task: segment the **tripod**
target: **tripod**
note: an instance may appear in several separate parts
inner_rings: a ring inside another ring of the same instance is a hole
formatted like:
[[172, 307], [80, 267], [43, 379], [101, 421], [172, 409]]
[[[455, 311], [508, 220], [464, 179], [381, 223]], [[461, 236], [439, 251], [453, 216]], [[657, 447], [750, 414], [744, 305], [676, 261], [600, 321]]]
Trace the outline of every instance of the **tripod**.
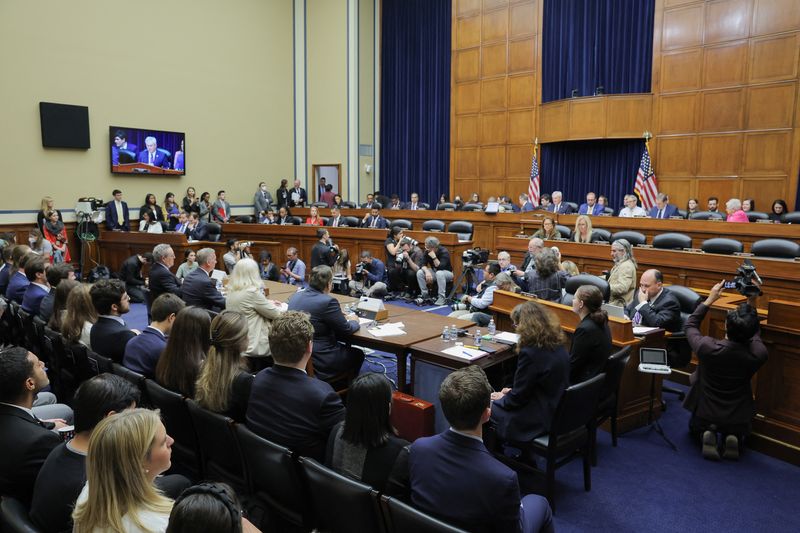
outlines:
[[655, 373], [651, 373], [651, 379], [648, 414], [648, 422], [649, 430], [655, 430], [668, 445], [675, 451], [677, 451], [677, 447], [666, 435], [658, 419], [654, 419], [653, 406], [655, 394]]
[[466, 290], [464, 291], [465, 295], [469, 290], [476, 278], [475, 268], [473, 264], [463, 265], [462, 272], [456, 281], [454, 281], [453, 286], [448, 297], [448, 301], [454, 301], [455, 296], [462, 283], [466, 280]]

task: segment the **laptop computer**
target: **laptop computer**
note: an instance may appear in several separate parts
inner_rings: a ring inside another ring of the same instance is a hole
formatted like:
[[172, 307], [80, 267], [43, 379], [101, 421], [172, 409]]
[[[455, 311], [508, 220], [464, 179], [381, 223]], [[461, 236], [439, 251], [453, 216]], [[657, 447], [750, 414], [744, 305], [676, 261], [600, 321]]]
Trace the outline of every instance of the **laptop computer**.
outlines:
[[601, 309], [606, 311], [609, 316], [620, 318], [624, 318], [625, 316], [623, 307], [607, 303], [603, 303]]
[[667, 353], [666, 349], [654, 348], [640, 348], [640, 363], [638, 367], [639, 372], [661, 374], [671, 374], [671, 369], [668, 364]]

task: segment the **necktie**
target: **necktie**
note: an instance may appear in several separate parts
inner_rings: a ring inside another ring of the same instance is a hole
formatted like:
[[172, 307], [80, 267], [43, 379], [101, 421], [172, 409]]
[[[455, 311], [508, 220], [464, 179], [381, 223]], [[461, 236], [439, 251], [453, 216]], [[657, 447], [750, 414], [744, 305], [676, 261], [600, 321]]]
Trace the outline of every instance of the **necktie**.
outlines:
[[632, 320], [634, 324], [641, 324], [642, 318], [640, 312], [639, 313], [638, 309], [634, 315]]
[[151, 152], [150, 151], [149, 158], [149, 164], [152, 165], [154, 164], [154, 154]]
[[124, 222], [124, 216], [121, 202], [116, 202], [115, 200], [115, 204], [117, 215], [117, 221], [118, 225], [122, 226]]
[[657, 218], [661, 219], [664, 218], [663, 215], [664, 212], [663, 209], [659, 209], [658, 216]]
[[373, 217], [372, 220], [370, 228], [375, 228], [376, 226], [377, 217]]

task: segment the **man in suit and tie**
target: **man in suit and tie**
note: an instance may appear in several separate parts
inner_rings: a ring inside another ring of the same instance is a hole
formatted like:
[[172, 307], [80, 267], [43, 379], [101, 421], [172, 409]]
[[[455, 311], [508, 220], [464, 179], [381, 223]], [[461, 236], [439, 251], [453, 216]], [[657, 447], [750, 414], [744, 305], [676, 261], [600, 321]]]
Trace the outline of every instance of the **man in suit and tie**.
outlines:
[[301, 187], [301, 183], [300, 180], [295, 180], [293, 188], [289, 190], [289, 203], [290, 207], [304, 207], [308, 201], [307, 193], [305, 189]]
[[569, 204], [563, 203], [563, 195], [561, 191], [553, 191], [552, 196], [552, 203], [548, 207], [548, 211], [552, 212], [556, 214], [571, 214], [573, 210]]
[[225, 308], [225, 299], [217, 289], [216, 282], [211, 275], [217, 263], [216, 252], [211, 248], [203, 248], [196, 253], [198, 268], [185, 277], [182, 288], [182, 297], [187, 305], [192, 305], [217, 312]]
[[169, 161], [165, 153], [158, 151], [156, 138], [152, 136], [145, 137], [145, 143], [146, 149], [140, 152], [138, 158], [138, 162], [147, 164], [153, 166], [165, 168], [169, 168]]
[[345, 418], [345, 408], [338, 395], [328, 383], [307, 375], [306, 369], [312, 356], [312, 340], [316, 332], [307, 314], [295, 311], [286, 311], [272, 321], [269, 339], [270, 350], [273, 355], [274, 365], [260, 372], [253, 381], [246, 417], [246, 424], [254, 432], [269, 440], [290, 448], [301, 455], [323, 461], [329, 433], [334, 426]]
[[374, 205], [373, 206], [370, 211], [362, 220], [361, 227], [366, 228], [371, 228], [384, 229], [388, 228], [388, 223], [386, 219], [380, 215], [380, 208]]
[[33, 403], [37, 393], [50, 383], [43, 364], [34, 354], [21, 347], [10, 347], [0, 350], [0, 494], [10, 496], [22, 502], [26, 508], [30, 505], [31, 497], [38, 472], [49, 454], [60, 442], [60, 437], [50, 429], [58, 429], [67, 425], [63, 420], [40, 421], [32, 412]]
[[322, 198], [326, 191], [326, 185], [327, 185], [325, 177], [320, 177], [318, 182], [316, 194], [316, 201], [325, 201]]
[[345, 219], [341, 215], [340, 209], [337, 207], [331, 207], [331, 215], [328, 221], [327, 225], [331, 227], [347, 227], [347, 223]]
[[176, 276], [169, 270], [173, 267], [175, 260], [175, 253], [169, 244], [161, 244], [155, 246], [153, 250], [153, 263], [150, 269], [149, 280], [149, 286], [152, 300], [165, 293], [171, 293], [181, 297], [182, 291], [180, 283]]
[[370, 209], [376, 206], [377, 205], [379, 205], [375, 199], [373, 194], [367, 194], [366, 198], [366, 202], [361, 205], [362, 208]]
[[178, 312], [185, 307], [185, 303], [180, 298], [173, 294], [165, 293], [154, 300], [151, 307], [152, 322], [144, 329], [141, 334], [131, 339], [126, 345], [123, 358], [123, 366], [150, 378], [154, 377], [156, 365], [162, 352], [166, 346], [167, 338], [170, 333], [172, 325]]
[[303, 286], [305, 282], [305, 277], [306, 265], [302, 260], [298, 258], [298, 250], [294, 247], [287, 248], [287, 265], [282, 269], [281, 277], [282, 281], [292, 285]]
[[101, 279], [94, 283], [90, 290], [92, 302], [98, 314], [98, 320], [91, 329], [90, 338], [90, 345], [94, 351], [121, 364], [127, 342], [138, 333], [128, 328], [121, 316], [130, 311], [130, 301], [122, 281], [115, 279]]
[[188, 237], [188, 216], [186, 212], [180, 211], [178, 218], [178, 222], [173, 230], [175, 233], [187, 235]]
[[199, 220], [199, 214], [195, 212], [191, 212], [188, 217], [187, 230], [187, 236], [189, 240], [208, 240], [208, 231], [207, 224]]
[[416, 507], [455, 526], [477, 533], [486, 533], [498, 531], [528, 533], [553, 530], [551, 511], [546, 499], [539, 495], [531, 494], [521, 498], [517, 473], [494, 458], [483, 442], [482, 427], [491, 417], [490, 398], [492, 389], [482, 369], [476, 366], [469, 366], [455, 371], [447, 376], [440, 387], [439, 398], [442, 410], [451, 427], [437, 436], [420, 438], [411, 445], [409, 456], [409, 477], [412, 503]]
[[663, 275], [659, 270], [649, 269], [643, 273], [640, 279], [639, 290], [635, 294], [633, 300], [626, 308], [625, 314], [637, 325], [662, 328], [670, 332], [679, 331], [682, 327], [680, 303], [668, 288], [663, 287]]
[[410, 202], [406, 203], [403, 209], [412, 210], [420, 210], [425, 208], [421, 205], [420, 205], [418, 193], [414, 192], [410, 194]]
[[519, 201], [519, 207], [513, 211], [517, 212], [527, 212], [532, 211], [536, 208], [530, 201], [527, 194], [523, 193], [520, 194], [518, 199]]
[[589, 192], [586, 196], [586, 203], [582, 204], [579, 208], [579, 214], [583, 214], [593, 216], [600, 216], [603, 212], [603, 206], [597, 203], [597, 198], [595, 192]]
[[364, 357], [364, 352], [341, 343], [360, 328], [358, 320], [354, 317], [349, 321], [342, 313], [340, 304], [330, 293], [333, 286], [333, 274], [331, 268], [323, 264], [313, 268], [307, 290], [295, 293], [288, 302], [288, 310], [304, 311], [310, 314], [314, 332], [314, 337], [312, 358], [316, 375], [321, 379], [327, 380], [343, 372], [352, 371], [355, 375], [361, 367]]
[[121, 231], [129, 231], [129, 212], [127, 203], [122, 200], [122, 191], [116, 188], [112, 193], [114, 200], [106, 204], [106, 226], [108, 230]]
[[22, 309], [31, 315], [38, 315], [41, 302], [50, 293], [50, 287], [46, 277], [47, 264], [42, 256], [36, 256], [28, 261], [25, 267], [25, 273], [26, 277], [30, 283], [25, 290], [22, 302]]
[[664, 193], [658, 193], [656, 197], [656, 205], [652, 207], [649, 213], [649, 218], [667, 219], [678, 214], [676, 205], [669, 204], [669, 197]]
[[112, 165], [119, 165], [122, 158], [122, 163], [133, 163], [137, 156], [137, 152], [138, 146], [127, 141], [127, 135], [125, 131], [120, 129], [116, 131], [112, 147]]
[[254, 205], [255, 217], [259, 217], [262, 212], [269, 211], [270, 207], [273, 202], [273, 198], [267, 188], [266, 182], [259, 182], [259, 187], [254, 196]]

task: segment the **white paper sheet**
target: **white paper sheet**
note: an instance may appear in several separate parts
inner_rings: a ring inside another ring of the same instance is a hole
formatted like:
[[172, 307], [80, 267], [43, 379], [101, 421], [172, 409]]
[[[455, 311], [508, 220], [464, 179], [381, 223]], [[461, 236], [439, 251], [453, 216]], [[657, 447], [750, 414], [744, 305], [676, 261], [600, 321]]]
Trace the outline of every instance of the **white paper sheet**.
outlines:
[[519, 340], [519, 335], [515, 333], [509, 332], [499, 332], [495, 334], [494, 339], [495, 341], [504, 343], [509, 344], [517, 344]]
[[487, 352], [480, 350], [469, 348], [462, 346], [453, 346], [446, 349], [442, 350], [442, 353], [468, 360], [473, 360], [484, 356], [488, 354]]

